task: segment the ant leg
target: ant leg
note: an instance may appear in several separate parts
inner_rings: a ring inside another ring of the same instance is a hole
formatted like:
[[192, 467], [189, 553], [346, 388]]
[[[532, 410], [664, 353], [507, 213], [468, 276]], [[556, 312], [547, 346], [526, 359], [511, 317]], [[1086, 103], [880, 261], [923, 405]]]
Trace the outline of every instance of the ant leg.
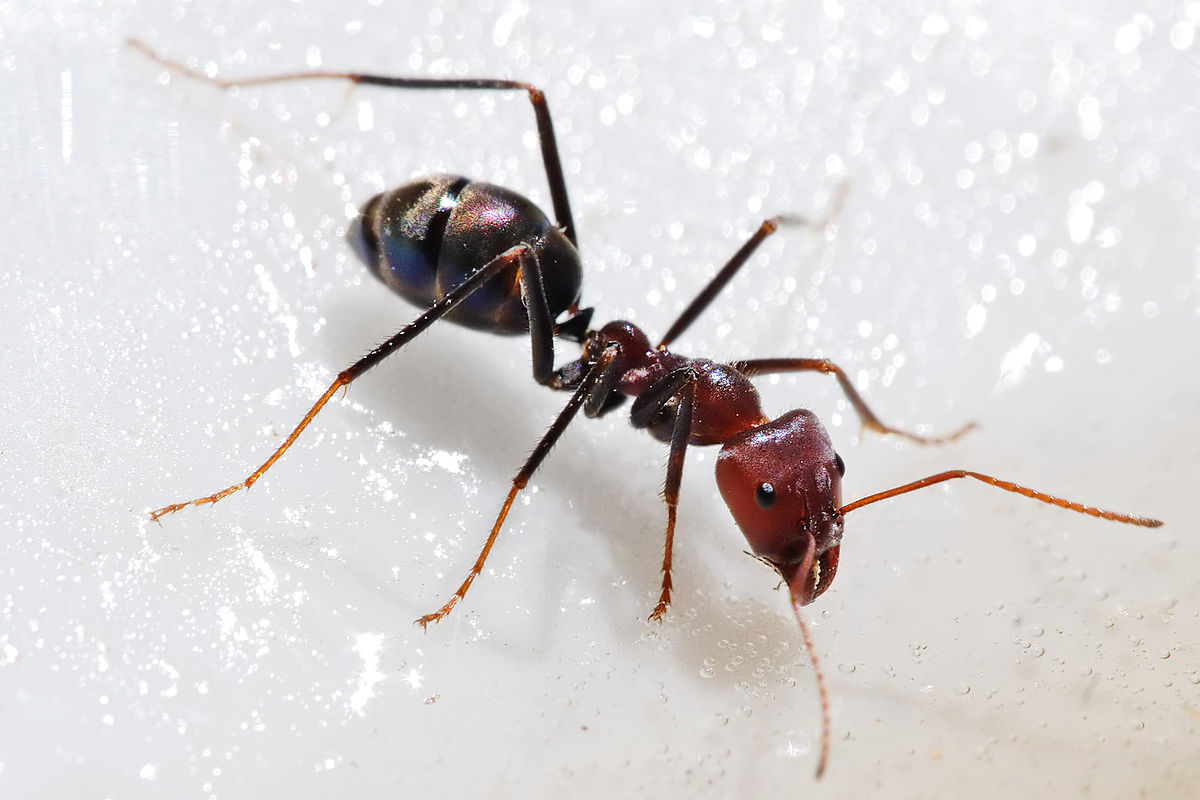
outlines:
[[791, 225], [807, 227], [817, 231], [823, 230], [839, 214], [848, 190], [846, 183], [837, 188], [821, 220], [811, 220], [803, 216], [781, 215], [763, 221], [757, 230], [730, 259], [683, 311], [669, 329], [657, 346], [658, 350], [663, 350], [689, 327], [723, 289], [767, 237], [774, 233], [782, 225]]
[[532, 368], [534, 380], [541, 385], [550, 385], [554, 379], [554, 320], [551, 316], [544, 288], [544, 277], [534, 249], [522, 245], [519, 257], [520, 261], [519, 278], [528, 320], [528, 325], [532, 346]]
[[424, 628], [443, 619], [465, 595], [475, 578], [479, 575], [516, 496], [527, 484], [529, 480], [586, 400], [589, 405], [596, 403], [595, 396], [601, 404], [619, 376], [617, 357], [621, 349], [615, 343], [606, 347], [581, 384], [572, 395], [566, 406], [559, 414], [514, 478], [509, 492], [480, 553], [465, 579], [449, 600], [435, 612], [420, 617], [414, 623]]
[[636, 428], [648, 427], [662, 410], [673, 400], [677, 400], [663, 495], [668, 514], [665, 534], [662, 587], [659, 600], [648, 620], [660, 622], [671, 601], [672, 581], [671, 576], [674, 530], [685, 454], [690, 438], [697, 375], [694, 369], [686, 367], [669, 373], [653, 384], [637, 398], [631, 409], [631, 421]]
[[227, 79], [216, 78], [160, 54], [136, 38], [128, 38], [127, 44], [168, 69], [184, 76], [223, 88], [315, 79], [332, 79], [345, 80], [354, 84], [371, 85], [391, 88], [485, 90], [515, 90], [527, 92], [535, 114], [543, 160], [557, 223], [572, 244], [577, 246], [576, 234], [554, 130], [545, 94], [535, 86], [523, 82], [499, 79], [448, 79], [391, 77], [365, 73], [320, 71], [301, 71], [274, 75]]
[[462, 302], [488, 280], [515, 263], [523, 263], [529, 248], [524, 245], [519, 245], [498, 256], [469, 277], [465, 281], [434, 304], [415, 320], [340, 373], [282, 444], [269, 458], [244, 480], [213, 494], [184, 502], [171, 504], [153, 511], [150, 516], [153, 521], [191, 505], [198, 506], [213, 503], [239, 490], [250, 488], [288, 450], [303, 431], [338, 390], [346, 388], [357, 378], [404, 345]]
[[844, 371], [835, 364], [824, 359], [794, 358], [760, 359], [731, 362], [730, 366], [748, 377], [774, 373], [814, 371], [835, 375], [846, 396], [860, 417], [863, 427], [880, 434], [894, 434], [920, 444], [939, 444], [954, 440], [977, 426], [973, 421], [950, 434], [933, 437], [925, 437], [886, 425], [874, 414], [853, 386]]
[[780, 224], [792, 223], [805, 224], [806, 220], [799, 217], [775, 217], [763, 221], [755, 232], [717, 273], [684, 310], [671, 326], [655, 348], [663, 350], [689, 327], [695, 320], [711, 303], [766, 238], [776, 232]]

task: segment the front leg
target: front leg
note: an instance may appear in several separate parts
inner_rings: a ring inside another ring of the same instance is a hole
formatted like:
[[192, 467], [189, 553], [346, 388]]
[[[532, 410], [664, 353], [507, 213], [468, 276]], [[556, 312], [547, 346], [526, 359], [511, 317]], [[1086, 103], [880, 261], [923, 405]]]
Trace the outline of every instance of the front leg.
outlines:
[[464, 596], [475, 579], [481, 572], [516, 497], [527, 484], [546, 456], [581, 408], [600, 403], [616, 381], [620, 347], [612, 343], [603, 350], [564, 408], [538, 443], [513, 480], [510, 490], [479, 554], [467, 575], [453, 595], [436, 611], [418, 618], [414, 623], [424, 628], [443, 619]]
[[859, 416], [863, 427], [876, 433], [897, 435], [919, 444], [939, 444], [953, 441], [977, 426], [974, 422], [969, 422], [954, 432], [938, 436], [923, 436], [890, 426], [881, 421], [869, 407], [854, 387], [843, 370], [834, 363], [824, 359], [808, 358], [769, 358], [730, 362], [730, 366], [750, 378], [761, 375], [790, 372], [812, 371], [834, 375], [847, 398]]
[[691, 431], [697, 374], [693, 368], [685, 367], [673, 371], [652, 385], [636, 399], [631, 410], [631, 421], [634, 427], [643, 428], [649, 426], [663, 409], [673, 400], [677, 400], [663, 495], [667, 508], [667, 514], [662, 571], [663, 576], [659, 600], [648, 620], [661, 621], [671, 601], [672, 581], [671, 576], [674, 532], [684, 459]]

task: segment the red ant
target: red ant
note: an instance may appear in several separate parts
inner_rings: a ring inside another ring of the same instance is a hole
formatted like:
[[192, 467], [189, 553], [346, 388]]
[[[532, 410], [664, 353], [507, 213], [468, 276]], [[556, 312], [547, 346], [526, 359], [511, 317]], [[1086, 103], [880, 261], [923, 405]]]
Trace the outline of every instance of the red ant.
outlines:
[[[420, 89], [515, 90], [527, 92], [534, 110], [556, 221], [555, 225], [529, 200], [509, 190], [457, 176], [439, 175], [414, 182], [368, 200], [346, 236], [370, 271], [394, 291], [427, 311], [338, 375], [277, 450], [244, 480], [215, 493], [152, 511], [153, 521], [188, 506], [213, 503], [258, 481], [336, 393], [440, 319], [497, 333], [530, 336], [534, 380], [552, 389], [571, 392], [570, 399], [519, 470], [480, 553], [461, 585], [441, 608], [416, 620], [422, 628], [447, 616], [480, 573], [514, 500], [578, 412], [597, 418], [632, 398], [631, 423], [670, 445], [664, 496], [667, 510], [661, 592], [649, 619], [660, 622], [670, 603], [673, 539], [684, 458], [689, 445], [722, 445], [716, 466], [716, 484], [755, 556], [772, 566], [786, 582], [817, 682], [822, 712], [822, 733], [817, 775], [823, 774], [830, 746], [829, 703], [815, 648], [800, 611], [827, 590], [836, 576], [845, 515], [864, 506], [938, 483], [965, 477], [1059, 507], [1113, 521], [1148, 527], [1162, 526], [1158, 520], [1097, 509], [969, 470], [946, 471], [842, 505], [840, 484], [846, 468], [816, 414], [800, 408], [772, 420], [764, 413], [750, 379], [763, 374], [810, 371], [833, 374], [867, 429], [924, 444], [956, 439], [974, 425], [942, 437], [923, 437], [886, 425], [875, 416], [838, 366], [821, 358], [756, 359], [725, 364], [674, 354], [667, 347], [698, 318], [762, 242], [785, 223], [823, 229], [837, 212], [837, 197], [823, 221], [784, 216], [767, 219], [679, 316], [656, 345], [631, 322], [616, 321], [591, 329], [592, 308], [579, 308], [582, 273], [574, 225], [547, 101], [541, 89], [510, 80], [399, 78], [357, 73], [303, 72], [230, 80], [216, 79], [159, 55], [138, 40], [128, 43], [170, 70], [224, 88], [309, 79], [338, 79], [357, 84]], [[555, 336], [582, 344], [582, 357], [555, 369], [553, 344]]]

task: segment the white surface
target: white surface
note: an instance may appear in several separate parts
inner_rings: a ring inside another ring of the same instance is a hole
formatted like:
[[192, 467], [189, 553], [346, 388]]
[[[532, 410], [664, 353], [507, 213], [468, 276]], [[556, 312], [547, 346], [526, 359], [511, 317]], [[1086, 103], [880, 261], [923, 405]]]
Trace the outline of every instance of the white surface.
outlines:
[[[0, 169], [5, 178], [0, 471], [0, 796], [26, 796], [443, 796], [470, 791], [527, 796], [932, 796], [1182, 796], [1198, 784], [1200, 549], [1195, 521], [1199, 182], [1195, 3], [1110, 4], [1085, 14], [1070, 3], [889, 3], [695, 4], [687, 14], [639, 3], [540, 11], [521, 4], [378, 3], [178, 5], [105, 3], [0, 7]], [[527, 344], [442, 326], [352, 388], [251, 493], [148, 525], [147, 509], [222, 487], [260, 462], [337, 370], [416, 313], [367, 276], [339, 239], [346, 208], [414, 175], [449, 169], [511, 186], [549, 206], [528, 105], [522, 97], [352, 92], [332, 83], [229, 94], [174, 78], [120, 45], [129, 33], [230, 76], [322, 65], [384, 72], [519, 77], [545, 87], [552, 101], [597, 319], [629, 316], [656, 334], [765, 215], [817, 210], [840, 180], [853, 188], [835, 237], [788, 232], [770, 243], [678, 348], [719, 358], [820, 353], [846, 366], [885, 420], [941, 431], [975, 418], [979, 432], [935, 450], [865, 438], [831, 382], [811, 375], [763, 386], [769, 411], [805, 404], [824, 416], [848, 465], [847, 500], [955, 465], [984, 470], [1070, 497], [1167, 520], [1158, 532], [1100, 523], [972, 484], [935, 489], [850, 515], [838, 582], [810, 611], [831, 690], [835, 740], [827, 779], [813, 784], [816, 691], [790, 611], [771, 574], [750, 558], [712, 483], [713, 449], [689, 453], [677, 550], [677, 601], [662, 627], [644, 622], [657, 594], [664, 449], [617, 416], [571, 429], [512, 516], [485, 574], [451, 618], [424, 634], [409, 621], [439, 604], [466, 573], [518, 464], [564, 400], [529, 381]]]

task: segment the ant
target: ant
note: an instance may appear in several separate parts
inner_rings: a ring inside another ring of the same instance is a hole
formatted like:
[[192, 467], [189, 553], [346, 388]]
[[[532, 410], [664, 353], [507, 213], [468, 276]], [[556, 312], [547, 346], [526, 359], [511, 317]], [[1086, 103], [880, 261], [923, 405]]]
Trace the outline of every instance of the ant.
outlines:
[[[582, 266], [561, 163], [545, 94], [531, 84], [501, 79], [405, 78], [349, 72], [310, 71], [221, 80], [164, 57], [135, 38], [128, 44], [171, 71], [223, 88], [315, 79], [332, 79], [391, 88], [522, 91], [532, 103], [556, 221], [552, 223], [530, 200], [508, 189], [454, 175], [433, 175], [371, 198], [348, 228], [347, 239], [372, 274], [401, 296], [426, 310], [412, 322], [340, 373], [271, 456], [245, 479], [212, 494], [159, 508], [149, 515], [154, 522], [185, 507], [211, 504], [258, 481], [294, 442], [336, 393], [441, 319], [498, 334], [528, 335], [532, 344], [532, 371], [535, 382], [571, 396], [517, 473], [481, 551], [460, 586], [440, 608], [415, 620], [422, 628], [442, 620], [464, 596], [482, 569], [514, 501], [581, 408], [587, 417], [601, 417], [631, 398], [630, 421], [670, 447], [663, 495], [667, 512], [660, 596], [648, 619], [661, 622], [671, 601], [673, 544], [682, 471], [688, 446], [722, 445], [716, 464], [716, 485], [754, 555], [775, 569], [786, 584], [817, 683], [823, 717], [817, 778], [825, 772], [830, 746], [829, 699], [816, 650], [801, 611], [829, 588], [837, 572], [845, 515], [868, 505], [949, 480], [968, 478], [1068, 510], [1118, 522], [1153, 528], [1163, 525], [1159, 520], [1099, 509], [974, 471], [948, 470], [842, 505], [840, 485], [846, 466], [815, 413], [799, 408], [772, 419], [763, 412], [751, 378], [767, 374], [807, 371], [833, 375], [866, 428], [926, 445], [954, 440], [974, 427], [973, 423], [942, 437], [926, 437], [888, 426], [873, 413], [837, 364], [819, 358], [769, 358], [721, 363], [672, 353], [667, 347], [696, 320], [767, 237], [785, 224], [824, 230], [836, 216], [843, 192], [836, 193], [822, 220], [782, 215], [765, 220], [683, 311], [655, 345], [636, 325], [620, 319], [592, 329], [593, 308], [580, 308]], [[554, 362], [554, 337], [581, 344], [581, 357], [556, 369]]]

